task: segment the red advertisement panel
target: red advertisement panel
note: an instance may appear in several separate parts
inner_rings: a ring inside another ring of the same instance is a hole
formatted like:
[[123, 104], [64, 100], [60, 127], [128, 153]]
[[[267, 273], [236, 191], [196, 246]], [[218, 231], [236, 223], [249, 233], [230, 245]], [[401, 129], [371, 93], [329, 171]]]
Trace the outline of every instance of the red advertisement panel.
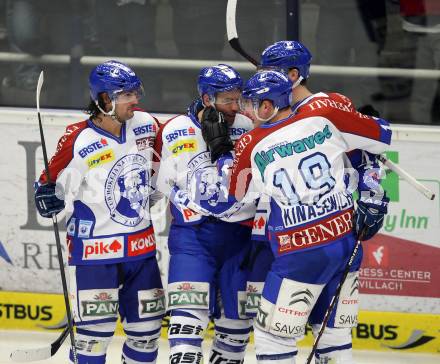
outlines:
[[386, 235], [379, 234], [374, 238], [362, 243], [363, 247], [364, 255], [360, 273], [360, 292], [366, 294], [391, 295], [421, 297], [429, 297], [440, 298], [440, 286], [434, 282], [440, 282], [440, 248], [433, 247], [428, 245]]

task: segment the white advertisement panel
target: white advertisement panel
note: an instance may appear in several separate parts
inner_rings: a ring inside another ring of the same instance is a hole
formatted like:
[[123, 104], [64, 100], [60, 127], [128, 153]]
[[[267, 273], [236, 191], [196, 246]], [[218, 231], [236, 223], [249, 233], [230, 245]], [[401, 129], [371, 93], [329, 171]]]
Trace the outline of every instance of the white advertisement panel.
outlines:
[[439, 128], [426, 129], [424, 133], [411, 136], [410, 132], [400, 141], [398, 132], [387, 156], [434, 192], [437, 197], [432, 201], [427, 199], [404, 180], [393, 173], [388, 173], [383, 185], [390, 199], [389, 212], [385, 219], [381, 232], [372, 239], [363, 243], [364, 257], [360, 277], [361, 307], [368, 310], [389, 311], [440, 313], [440, 232], [440, 169], [438, 165], [440, 158], [440, 142], [438, 138]]

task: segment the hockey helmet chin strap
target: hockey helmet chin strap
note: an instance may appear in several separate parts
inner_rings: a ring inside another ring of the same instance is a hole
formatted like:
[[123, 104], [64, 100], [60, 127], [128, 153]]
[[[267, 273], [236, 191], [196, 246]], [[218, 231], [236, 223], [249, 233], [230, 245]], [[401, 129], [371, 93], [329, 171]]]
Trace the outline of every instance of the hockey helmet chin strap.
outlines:
[[95, 101], [95, 103], [100, 112], [107, 116], [109, 116], [114, 120], [120, 123], [122, 123], [115, 111], [116, 105], [116, 103], [114, 99], [111, 100], [112, 108], [109, 112], [107, 112], [101, 108], [98, 101]]
[[295, 82], [292, 87], [292, 90], [298, 86], [302, 81], [304, 79], [303, 76], [299, 76], [299, 77]]
[[216, 96], [208, 95], [209, 97], [209, 105], [207, 106], [210, 106], [214, 108], [214, 110], [217, 110], [215, 104], [216, 100]]
[[300, 84], [304, 78], [303, 76], [299, 76], [297, 80], [295, 82], [292, 87], [292, 91], [289, 97], [290, 101], [290, 105], [293, 106], [294, 104], [293, 95], [293, 91], [299, 84], [300, 86]]

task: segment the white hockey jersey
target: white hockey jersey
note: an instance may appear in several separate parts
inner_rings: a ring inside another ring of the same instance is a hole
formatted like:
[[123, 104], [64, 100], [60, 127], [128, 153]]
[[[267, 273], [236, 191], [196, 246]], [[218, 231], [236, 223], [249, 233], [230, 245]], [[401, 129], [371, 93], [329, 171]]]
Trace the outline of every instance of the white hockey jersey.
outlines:
[[[62, 186], [65, 192], [67, 228], [67, 244], [69, 252], [69, 264], [106, 264], [139, 259], [155, 254], [155, 239], [149, 211], [149, 196], [151, 192], [151, 174], [153, 147], [158, 127], [156, 120], [147, 112], [135, 111], [133, 118], [122, 124], [120, 137], [115, 136], [98, 127], [90, 120], [83, 121], [68, 126], [65, 133], [58, 143], [56, 152], [49, 164], [49, 168], [51, 180]], [[38, 181], [43, 184], [46, 179], [44, 171]]]
[[352, 221], [353, 200], [350, 192], [346, 191], [344, 176], [344, 152], [359, 148], [377, 154], [386, 150], [391, 141], [391, 130], [388, 123], [381, 119], [376, 119], [360, 114], [341, 102], [323, 96], [309, 99], [301, 107], [301, 112], [295, 116], [259, 127], [246, 134], [236, 143], [234, 160], [229, 186], [230, 202], [255, 200], [262, 192], [270, 197], [270, 216], [268, 222], [269, 238], [275, 255], [289, 254], [300, 250], [313, 248], [336, 240], [352, 232]]
[[[202, 135], [200, 122], [192, 114], [180, 115], [170, 120], [161, 127], [156, 141], [155, 150], [160, 160], [160, 165], [156, 184], [158, 190], [169, 197], [174, 187], [187, 194], [192, 203], [192, 209], [182, 204], [169, 204], [175, 224], [198, 224], [210, 214], [207, 210], [202, 208], [199, 204], [202, 200], [212, 206], [217, 205], [219, 197], [225, 196], [225, 191], [221, 192], [222, 184], [219, 180], [219, 176], [216, 164], [211, 162], [211, 157]], [[241, 136], [253, 128], [252, 120], [243, 115], [237, 114], [234, 121], [229, 130], [232, 141], [235, 142]], [[223, 221], [232, 222], [241, 222], [253, 219], [256, 209], [255, 204], [250, 204], [235, 214], [222, 218]]]

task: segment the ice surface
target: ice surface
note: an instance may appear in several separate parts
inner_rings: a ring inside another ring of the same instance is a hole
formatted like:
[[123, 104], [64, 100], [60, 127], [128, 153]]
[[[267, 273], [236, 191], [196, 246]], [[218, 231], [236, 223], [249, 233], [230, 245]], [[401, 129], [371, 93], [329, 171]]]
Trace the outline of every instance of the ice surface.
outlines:
[[[47, 345], [54, 341], [58, 337], [59, 333], [48, 333], [24, 331], [10, 331], [0, 330], [0, 364], [11, 363], [9, 356], [12, 351], [18, 349], [36, 348]], [[390, 353], [366, 351], [356, 350], [354, 354], [356, 360], [356, 364], [383, 363], [392, 364], [438, 364], [440, 361], [440, 355], [434, 355], [394, 352]], [[119, 364], [120, 360], [123, 337], [119, 336], [115, 336], [109, 348], [107, 359], [107, 364]], [[48, 360], [34, 362], [40, 364], [68, 363], [67, 357], [68, 347], [68, 338], [56, 355]], [[164, 364], [168, 363], [168, 344], [166, 340], [160, 338], [160, 344], [158, 364]], [[245, 360], [246, 364], [256, 363], [255, 354], [252, 343], [248, 349]], [[297, 364], [305, 363], [306, 358], [309, 352], [310, 348], [300, 348], [300, 354], [297, 358]], [[209, 350], [210, 341], [203, 343], [206, 357]]]

